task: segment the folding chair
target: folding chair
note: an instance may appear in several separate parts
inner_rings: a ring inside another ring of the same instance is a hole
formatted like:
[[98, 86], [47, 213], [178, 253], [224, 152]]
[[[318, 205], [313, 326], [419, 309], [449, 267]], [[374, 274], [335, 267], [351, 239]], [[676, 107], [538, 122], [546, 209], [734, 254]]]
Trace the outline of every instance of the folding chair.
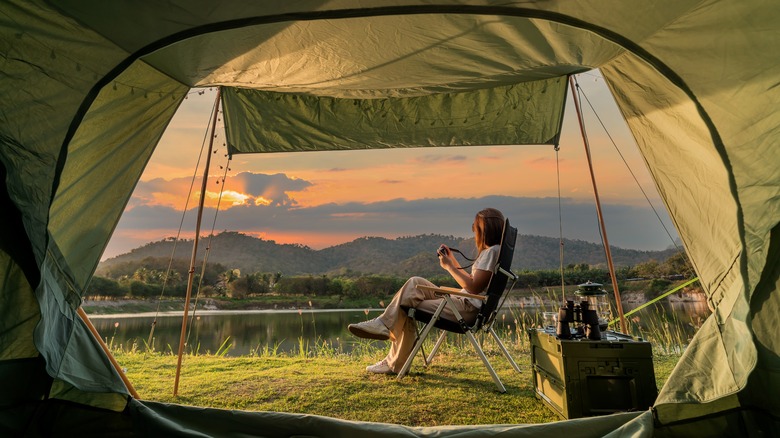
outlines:
[[[516, 371], [521, 371], [494, 330], [493, 326], [497, 314], [517, 280], [517, 276], [511, 272], [511, 264], [517, 236], [517, 229], [509, 225], [509, 221], [505, 219], [498, 262], [495, 267], [485, 295], [476, 295], [464, 293], [459, 289], [443, 287], [418, 286], [419, 288], [432, 291], [444, 298], [434, 313], [412, 308], [405, 308], [409, 317], [426, 325], [418, 332], [413, 349], [397, 377], [398, 381], [407, 374], [414, 358], [422, 349], [422, 345], [431, 330], [435, 327], [442, 331], [428, 358], [422, 350], [422, 355], [427, 368], [446, 337], [447, 331], [466, 335], [487, 369], [500, 392], [506, 392], [505, 388], [485, 355], [474, 334], [481, 330], [490, 334], [496, 342], [502, 352]], [[452, 295], [463, 296], [483, 300], [483, 304], [473, 324], [466, 322], [452, 302]], [[457, 321], [439, 317], [446, 305], [451, 307]], [[511, 278], [511, 285], [507, 288], [507, 282]]]

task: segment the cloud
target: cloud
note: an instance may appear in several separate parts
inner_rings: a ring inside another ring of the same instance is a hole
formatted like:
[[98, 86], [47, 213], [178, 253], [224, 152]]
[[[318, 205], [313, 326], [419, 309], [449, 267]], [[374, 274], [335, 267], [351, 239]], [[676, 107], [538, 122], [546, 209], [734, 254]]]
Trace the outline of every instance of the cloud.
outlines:
[[[300, 179], [292, 178], [280, 173], [272, 175], [248, 172], [243, 172], [228, 177], [221, 188], [221, 177], [211, 176], [208, 181], [206, 195], [206, 205], [216, 207], [218, 201], [221, 208], [230, 208], [235, 206], [249, 204], [279, 206], [294, 206], [297, 202], [288, 194], [302, 191], [312, 186], [310, 182]], [[129, 210], [140, 206], [164, 206], [182, 209], [187, 199], [187, 194], [191, 193], [189, 206], [195, 205], [199, 196], [201, 180], [197, 177], [195, 182], [190, 178], [176, 178], [172, 179], [156, 178], [151, 180], [139, 182], [128, 205]]]
[[422, 156], [418, 157], [413, 160], [414, 163], [425, 164], [436, 164], [457, 162], [461, 162], [467, 160], [467, 157], [464, 155], [456, 155], [434, 154], [429, 154]]
[[[434, 198], [411, 200], [401, 198], [378, 202], [329, 203], [310, 207], [303, 207], [278, 202], [266, 205], [249, 203], [218, 212], [213, 207], [204, 210], [202, 234], [209, 234], [213, 223], [215, 232], [226, 230], [239, 231], [284, 243], [298, 243], [318, 248], [334, 245], [364, 236], [396, 237], [431, 233], [467, 237], [471, 235], [470, 227], [476, 212], [486, 207], [496, 207], [504, 213], [522, 234], [558, 237], [561, 226], [565, 238], [601, 242], [596, 212], [594, 205], [566, 198], [561, 200], [561, 211], [559, 215], [557, 198], [545, 198], [498, 196], [486, 196], [474, 198]], [[625, 248], [655, 250], [667, 248], [673, 243], [650, 208], [606, 203], [603, 207], [610, 244]], [[176, 235], [182, 212], [166, 206], [141, 205], [125, 211], [104, 257], [109, 257], [150, 241]], [[192, 208], [185, 217], [183, 230], [194, 230], [195, 212]], [[665, 224], [675, 238], [676, 233], [664, 213]], [[159, 238], [150, 239], [150, 231], [159, 232]], [[291, 187], [299, 188], [306, 186], [305, 182]], [[132, 240], [135, 235], [140, 236], [136, 241]]]
[[254, 199], [253, 203], [275, 206], [291, 206], [297, 204], [288, 194], [288, 192], [300, 192], [313, 185], [311, 183], [301, 179], [291, 178], [284, 174], [280, 173], [271, 175], [248, 172], [242, 172], [234, 176], [228, 178], [225, 184], [225, 190], [232, 189], [245, 194]]

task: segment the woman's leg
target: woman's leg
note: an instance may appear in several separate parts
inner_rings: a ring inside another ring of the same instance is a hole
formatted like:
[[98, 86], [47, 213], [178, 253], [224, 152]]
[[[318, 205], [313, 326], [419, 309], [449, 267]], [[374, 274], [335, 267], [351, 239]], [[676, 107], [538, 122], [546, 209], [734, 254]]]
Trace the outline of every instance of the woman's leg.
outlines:
[[[410, 354], [417, 337], [416, 322], [401, 309], [399, 304], [399, 310], [396, 314], [395, 322], [392, 326], [388, 326], [394, 338], [391, 345], [390, 351], [385, 359], [389, 367], [396, 373], [400, 371]], [[408, 298], [413, 305], [404, 303], [404, 296], [400, 297], [401, 305], [412, 307], [428, 312], [433, 313], [443, 299], [430, 292], [425, 292], [420, 295], [408, 293], [416, 296]], [[470, 304], [458, 299], [453, 299], [453, 302], [463, 318], [469, 322], [473, 321], [479, 311]], [[442, 310], [441, 317], [447, 319], [456, 320], [452, 307], [448, 305]], [[427, 280], [421, 279], [415, 282], [415, 289], [417, 284], [431, 284]]]
[[395, 334], [396, 331], [393, 327], [397, 325], [398, 319], [406, 317], [406, 313], [400, 306], [411, 307], [415, 307], [421, 302], [427, 299], [433, 299], [438, 298], [431, 292], [422, 291], [418, 289], [416, 285], [423, 285], [435, 287], [433, 283], [421, 277], [410, 277], [395, 295], [378, 319]]
[[404, 330], [403, 324], [397, 324], [399, 318], [405, 318], [406, 314], [401, 307], [403, 306], [414, 307], [426, 298], [434, 297], [432, 293], [422, 291], [417, 289], [417, 285], [423, 285], [434, 286], [432, 283], [420, 277], [412, 277], [400, 288], [382, 314], [377, 317], [367, 321], [351, 324], [348, 327], [349, 331], [354, 335], [362, 338], [384, 340], [393, 339], [397, 336], [401, 336]]

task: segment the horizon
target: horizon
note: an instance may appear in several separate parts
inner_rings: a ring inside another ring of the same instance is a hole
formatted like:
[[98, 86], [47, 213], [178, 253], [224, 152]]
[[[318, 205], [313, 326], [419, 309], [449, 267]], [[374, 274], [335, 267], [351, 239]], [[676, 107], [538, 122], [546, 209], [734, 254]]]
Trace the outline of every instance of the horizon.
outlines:
[[[282, 243], [273, 240], [255, 236], [236, 230], [220, 230], [213, 233], [214, 238], [222, 234], [235, 233], [274, 244], [279, 245], [288, 245], [301, 246], [314, 251], [319, 251], [345, 244], [349, 244], [361, 239], [378, 239], [395, 240], [427, 236], [433, 236], [447, 238], [472, 240], [473, 236], [459, 236], [427, 233], [414, 235], [404, 235], [392, 237], [376, 236], [367, 235], [358, 237], [352, 240], [320, 248], [315, 248], [299, 243], [292, 242], [288, 243]], [[107, 260], [131, 254], [134, 251], [149, 245], [170, 241], [174, 241], [175, 236], [168, 236], [160, 239], [144, 243], [125, 252], [116, 255], [106, 259], [102, 259], [101, 263]], [[662, 252], [674, 249], [675, 245], [671, 244], [665, 248], [657, 250], [645, 250], [630, 248], [625, 248], [611, 244], [610, 247], [628, 251]], [[538, 238], [559, 239], [557, 236], [547, 236], [523, 233], [518, 233], [518, 236], [525, 236]], [[177, 243], [192, 242], [194, 237], [182, 237], [178, 239]], [[603, 246], [603, 242], [582, 241], [586, 243], [599, 246]], [[201, 234], [200, 241], [212, 236], [210, 232], [209, 234]], [[564, 240], [571, 240], [583, 241], [579, 239], [571, 239], [564, 237]]]
[[[345, 243], [362, 236], [392, 237], [427, 234], [469, 236], [474, 214], [486, 206], [500, 209], [523, 234], [558, 238], [562, 228], [564, 238], [601, 243], [591, 181], [579, 127], [569, 95], [563, 122], [559, 153], [549, 145], [447, 147], [236, 155], [228, 162], [223, 127], [216, 132], [214, 159], [209, 175], [201, 235], [217, 229], [229, 229], [280, 243], [294, 243], [318, 249]], [[193, 90], [179, 108], [146, 167], [100, 260], [124, 253], [143, 244], [178, 235], [181, 222], [181, 237], [194, 237], [195, 215], [202, 175], [202, 151], [215, 94], [213, 89]], [[623, 249], [662, 250], [675, 244], [676, 232], [643, 160], [599, 72], [588, 72], [578, 77], [587, 101], [582, 102], [609, 244]]]

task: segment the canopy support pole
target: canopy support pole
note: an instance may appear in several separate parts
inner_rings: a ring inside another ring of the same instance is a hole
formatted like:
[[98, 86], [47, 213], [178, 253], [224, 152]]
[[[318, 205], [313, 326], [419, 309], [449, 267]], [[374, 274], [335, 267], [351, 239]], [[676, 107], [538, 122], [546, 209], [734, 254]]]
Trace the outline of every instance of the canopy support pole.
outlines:
[[578, 120], [583, 140], [594, 193], [596, 208], [608, 265], [622, 333], [628, 334], [627, 326], [623, 310], [621, 298], [618, 286], [612, 257], [602, 212], [600, 200], [593, 168], [589, 143], [585, 130], [584, 121], [575, 85], [574, 77], [570, 76], [569, 79]]
[[77, 313], [94, 337], [98, 342], [112, 365], [118, 373], [133, 399], [140, 399], [140, 397], [116, 360], [111, 353], [109, 349], [96, 329], [89, 319], [83, 308], [79, 307]]
[[201, 187], [193, 247], [188, 274], [188, 280], [185, 299], [183, 317], [181, 328], [180, 340], [178, 350], [178, 355], [173, 394], [174, 396], [178, 396], [178, 389], [182, 360], [187, 328], [188, 314], [194, 277], [195, 267], [204, 203], [210, 164], [215, 134], [216, 124], [218, 117], [221, 94], [221, 88], [217, 88], [216, 102], [213, 115], [210, 140]]

